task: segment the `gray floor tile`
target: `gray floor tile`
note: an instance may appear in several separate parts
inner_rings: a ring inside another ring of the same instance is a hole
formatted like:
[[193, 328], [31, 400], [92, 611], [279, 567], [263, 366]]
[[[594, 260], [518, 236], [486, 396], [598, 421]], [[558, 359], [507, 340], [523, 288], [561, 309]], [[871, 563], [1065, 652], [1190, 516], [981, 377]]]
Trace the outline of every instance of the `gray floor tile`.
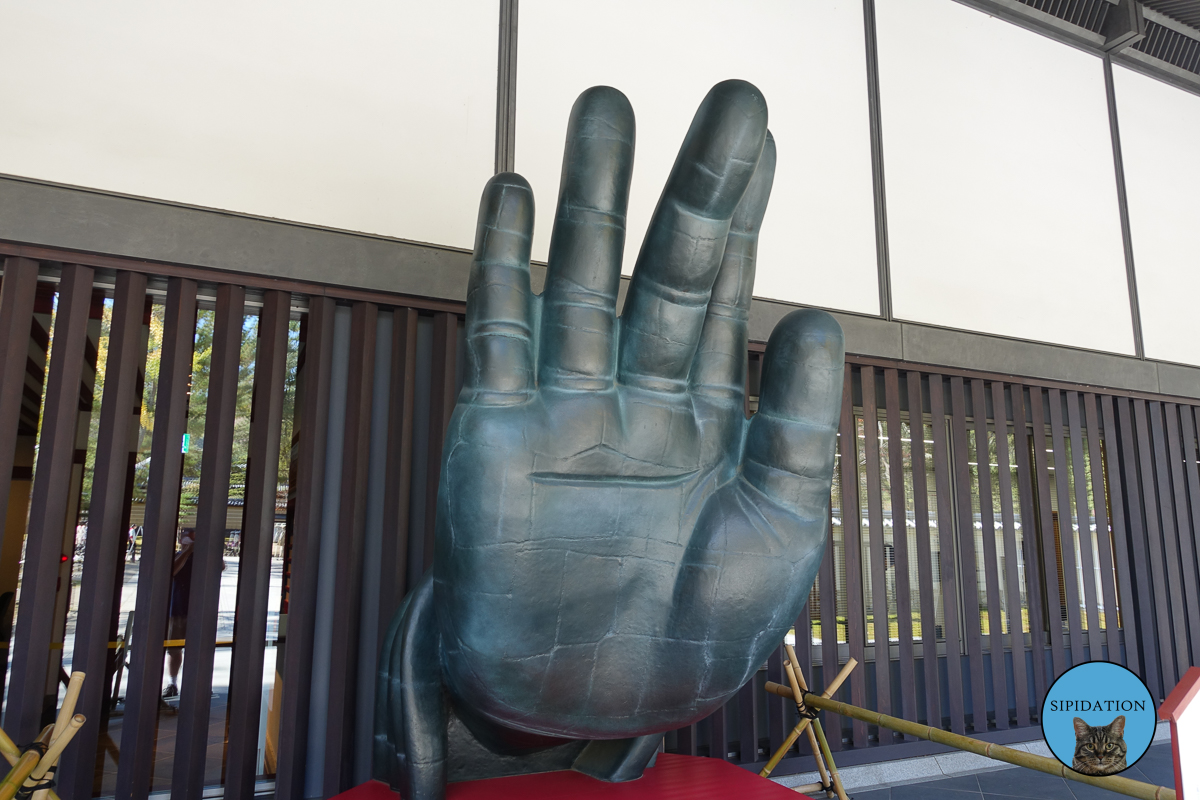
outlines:
[[1139, 766], [1134, 766], [1119, 774], [1125, 777], [1143, 782], [1152, 783], [1154, 782], [1141, 770]]
[[853, 800], [891, 800], [890, 790], [885, 788], [880, 790], [875, 790], [867, 792], [849, 792]]
[[1149, 754], [1137, 762], [1134, 768], [1145, 774], [1145, 781], [1158, 785], [1174, 788], [1174, 773], [1173, 762], [1168, 759], [1151, 758]]
[[980, 800], [981, 794], [977, 791], [961, 791], [940, 787], [941, 781], [926, 782], [894, 787], [891, 790], [891, 800]]
[[1174, 771], [1173, 752], [1169, 744], [1152, 746], [1135, 764], [1134, 768], [1140, 770], [1149, 782], [1174, 788]]
[[961, 775], [935, 780], [926, 785], [932, 784], [944, 789], [959, 791], [978, 792], [982, 791], [977, 775], [973, 773], [971, 774]]
[[[1078, 782], [1070, 781], [1069, 785], [1077, 800], [1113, 800], [1120, 797], [1109, 790]], [[1145, 781], [1145, 777], [1135, 768], [1121, 772], [1121, 776], [1134, 780]]]
[[1064, 779], [1029, 769], [1018, 768], [978, 774], [977, 776], [981, 789], [985, 793], [1011, 797], [1032, 798], [1036, 800], [1075, 800]]

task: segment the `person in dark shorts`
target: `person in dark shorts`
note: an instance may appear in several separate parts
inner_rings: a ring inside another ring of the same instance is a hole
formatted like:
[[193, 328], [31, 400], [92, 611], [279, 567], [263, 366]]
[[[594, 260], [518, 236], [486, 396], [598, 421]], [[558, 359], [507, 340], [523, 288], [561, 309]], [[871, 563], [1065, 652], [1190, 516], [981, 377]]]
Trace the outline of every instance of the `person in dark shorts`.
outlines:
[[[193, 561], [192, 557], [196, 532], [191, 528], [186, 528], [181, 531], [180, 548], [174, 557], [167, 636], [167, 640], [181, 640], [186, 639], [187, 619]], [[166, 648], [167, 654], [167, 666], [169, 683], [162, 693], [164, 698], [176, 697], [179, 693], [178, 678], [183, 658], [183, 646], [171, 646]]]

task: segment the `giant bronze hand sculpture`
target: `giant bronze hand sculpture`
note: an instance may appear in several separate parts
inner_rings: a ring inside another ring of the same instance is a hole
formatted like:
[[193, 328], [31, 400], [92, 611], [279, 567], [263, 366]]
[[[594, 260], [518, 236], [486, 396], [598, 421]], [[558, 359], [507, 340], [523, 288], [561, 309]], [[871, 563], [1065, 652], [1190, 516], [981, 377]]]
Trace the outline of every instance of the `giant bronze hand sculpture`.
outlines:
[[375, 748], [376, 772], [399, 786], [409, 800], [444, 797], [447, 768], [447, 727], [457, 719], [490, 751], [520, 756], [577, 739], [590, 742], [574, 757], [575, 768], [606, 780], [637, 778], [666, 732], [710, 714], [742, 686], [780, 643], [806, 601], [825, 547], [836, 434], [843, 382], [843, 339], [839, 324], [822, 311], [796, 310], [777, 324], [766, 350], [758, 413], [747, 423], [744, 412], [748, 326], [758, 233], [770, 193], [776, 158], [763, 96], [748, 82], [728, 81], [713, 87], [694, 118], [648, 229], [619, 319], [616, 310], [634, 142], [634, 113], [622, 93], [602, 86], [583, 93], [572, 110], [544, 294], [531, 293], [529, 267], [534, 209], [530, 186], [516, 173], [494, 176], [483, 192], [466, 309], [467, 377], [445, 439], [433, 566], [400, 609], [381, 657]]

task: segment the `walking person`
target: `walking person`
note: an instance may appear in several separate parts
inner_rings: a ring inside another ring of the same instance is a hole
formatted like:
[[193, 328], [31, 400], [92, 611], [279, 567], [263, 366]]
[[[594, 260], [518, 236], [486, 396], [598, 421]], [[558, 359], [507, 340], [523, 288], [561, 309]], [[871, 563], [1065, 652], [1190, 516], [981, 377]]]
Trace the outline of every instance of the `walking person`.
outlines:
[[[182, 640], [186, 638], [188, 608], [192, 573], [195, 532], [194, 528], [184, 528], [181, 532], [179, 550], [175, 556], [173, 565], [167, 636], [167, 640]], [[163, 698], [170, 698], [179, 696], [178, 678], [183, 658], [183, 646], [172, 646], [166, 647], [167, 655], [168, 686], [163, 691]]]

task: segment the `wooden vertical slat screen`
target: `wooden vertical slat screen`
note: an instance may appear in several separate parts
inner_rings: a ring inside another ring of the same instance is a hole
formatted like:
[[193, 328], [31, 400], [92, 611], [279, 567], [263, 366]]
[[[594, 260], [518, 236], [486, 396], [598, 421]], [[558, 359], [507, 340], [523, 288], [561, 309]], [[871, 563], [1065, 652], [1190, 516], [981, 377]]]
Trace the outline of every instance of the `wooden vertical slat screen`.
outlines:
[[[1067, 458], [1062, 412], [1063, 399], [1059, 390], [1053, 388], [1048, 391], [1049, 413], [1054, 453], [1056, 494], [1058, 503], [1058, 528], [1059, 538], [1058, 557], [1060, 561], [1067, 606], [1067, 619], [1071, 650], [1072, 664], [1079, 664], [1086, 660], [1080, 611], [1079, 582], [1076, 570], [1074, 536], [1075, 515], [1071, 508], [1071, 494], [1068, 473], [1070, 467]], [[1083, 481], [1083, 476], [1079, 474], [1078, 479]]]
[[[910, 582], [907, 521], [907, 507], [905, 491], [900, 393], [898, 370], [884, 369], [884, 381], [888, 439], [888, 468], [890, 491], [893, 539], [893, 565], [896, 594], [899, 666], [901, 686], [902, 716], [915, 719], [918, 715], [916, 704], [916, 686], [913, 641], [912, 612], [913, 607]], [[904, 741], [903, 735], [895, 735], [896, 741]]]
[[[1036, 726], [1041, 697], [1067, 664], [1106, 656], [1142, 674], [1158, 699], [1171, 689], [1200, 641], [1200, 583], [1195, 542], [1200, 529], [1197, 404], [1177, 398], [1135, 395], [851, 357], [846, 365], [839, 437], [840, 565], [831, 539], [818, 570], [815, 595], [795, 622], [796, 654], [815, 689], [835, 675], [846, 654], [862, 662], [841, 693], [852, 702], [960, 732], [985, 732], [990, 698], [997, 728]], [[248, 799], [256, 793], [271, 560], [280, 449], [294, 446], [285, 594], [276, 690], [275, 791], [279, 798], [304, 797], [309, 724], [335, 299], [313, 293], [302, 316], [294, 438], [281, 442], [292, 295], [269, 289], [263, 297], [256, 350], [223, 771], [226, 796]], [[418, 308], [386, 308], [360, 296], [353, 299], [344, 458], [331, 490], [340, 491], [330, 680], [320, 792], [328, 796], [350, 785], [356, 709], [359, 639], [381, 630], [359, 630], [369, 443], [387, 436], [379, 623], [386, 627], [405, 594], [410, 571], [432, 561], [442, 443], [455, 401], [459, 312], [434, 312], [431, 372], [418, 374]], [[89, 682], [79, 708], [91, 719], [59, 772], [65, 796], [89, 796], [101, 787], [101, 772], [115, 768], [118, 798], [147, 797], [156, 753], [172, 746], [159, 730], [159, 697], [186, 425], [197, 305], [197, 283], [172, 276], [167, 288], [133, 632], [119, 750], [103, 734], [112, 681]], [[96, 333], [92, 270], [69, 265], [62, 269], [29, 525], [7, 726], [31, 737], [50, 709], [53, 627], [61, 544], [75, 525], [70, 476], [87, 419]], [[212, 681], [246, 292], [214, 275], [217, 309], [200, 481], [195, 569], [171, 786], [174, 796], [197, 797], [217, 778], [209, 742]], [[95, 456], [72, 666], [100, 677], [110, 672], [131, 491], [130, 452], [145, 360], [146, 272], [117, 271]], [[675, 734], [676, 749], [759, 767], [796, 721], [791, 704], [762, 692], [763, 679], [784, 681], [782, 653], [776, 650], [755, 678], [708, 718]], [[38, 264], [9, 257], [0, 287], [0, 470], [11, 470], [30, 353]], [[376, 314], [393, 313], [387, 429], [372, 430]], [[867, 749], [869, 726], [825, 715], [831, 748]], [[413, 432], [418, 386], [428, 379], [430, 450], [414, 462]], [[425, 513], [410, 532], [410, 488], [425, 471]], [[812, 769], [806, 747], [797, 744], [777, 772]], [[898, 688], [893, 697], [889, 634], [891, 613], [897, 614]], [[883, 729], [879, 759], [916, 752]], [[864, 568], [869, 569], [874, 648], [868, 648]], [[930, 409], [932, 448], [926, 453], [925, 405]], [[867, 653], [873, 653], [873, 692], [868, 692]]]
[[1101, 652], [1101, 640], [1090, 527], [1090, 504], [1088, 492], [1078, 393], [1069, 391], [1065, 394], [1072, 461], [1076, 507], [1076, 524], [1078, 528], [1080, 562], [1079, 566], [1084, 590], [1084, 606], [1082, 616], [1086, 622], [1089, 659], [1099, 659]]
[[287, 360], [290, 295], [279, 291], [266, 292], [258, 326], [252, 407], [249, 434], [247, 473], [238, 583], [227, 722], [227, 762], [225, 778], [225, 800], [248, 800], [254, 796], [271, 566], [271, 552], [276, 508]]
[[755, 763], [759, 761], [758, 752], [759, 746], [758, 727], [759, 715], [753, 677], [736, 695], [736, 700], [738, 708], [739, 724], [738, 737], [740, 753], [740, 762], [745, 763]]
[[198, 498], [185, 651], [172, 776], [172, 797], [184, 800], [201, 800], [205, 780], [211, 705], [211, 692], [229, 492], [245, 297], [244, 287], [222, 284], [217, 291]]
[[[819, 688], [822, 692], [840, 668], [837, 615], [837, 593], [833, 542], [829, 541], [818, 574], [818, 590], [820, 599], [821, 649], [822, 681]], [[797, 629], [797, 651], [803, 667], [812, 662], [811, 645], [811, 625], [807, 605], [800, 625]], [[825, 714], [824, 724], [831, 749], [840, 750], [842, 746], [842, 727], [841, 718], [831, 714]], [[844, 505], [841, 511], [844, 520]]]
[[147, 491], [142, 556], [140, 562], [131, 650], [140, 655], [131, 664], [122, 733], [122, 757], [118, 764], [115, 796], [121, 800], [147, 797], [150, 791], [163, 663], [163, 635], [166, 630], [183, 458], [181, 444], [186, 427], [196, 312], [197, 283], [183, 278], [172, 278], [168, 285], [151, 457], [154, 466]]
[[[18, 504], [26, 498], [16, 487], [19, 473], [24, 473], [24, 465], [17, 469], [17, 461], [26, 461], [24, 454], [18, 459], [18, 444], [21, 439], [36, 436], [39, 422], [36, 409], [40, 406], [45, 372], [31, 357], [31, 349], [46, 351], [48, 338], [34, 315], [39, 293], [46, 293], [46, 287], [38, 287], [38, 263], [25, 258], [9, 257], [4, 262], [5, 273], [0, 285], [0, 481], [11, 481], [0, 486], [0, 552], [19, 552], [25, 531], [20, 526], [8, 531], [10, 495], [19, 493]], [[0, 644], [9, 654], [13, 609], [10, 601], [0, 611]], [[0, 670], [0, 695], [6, 690], [7, 670]], [[37, 388], [29, 386], [31, 377]]]
[[[1119, 397], [1116, 401], [1121, 435], [1124, 484], [1128, 499], [1125, 506], [1128, 510], [1132, 559], [1136, 577], [1139, 624], [1143, 640], [1143, 653], [1158, 653], [1159, 620], [1155, 613], [1156, 596], [1161, 589], [1152, 587], [1148, 574], [1150, 568], [1148, 527], [1143, 513], [1143, 494], [1139, 487], [1140, 464], [1136, 443], [1140, 436], [1136, 431], [1137, 424], [1135, 416], [1139, 410], [1135, 402]], [[1159, 663], [1150, 664], [1148, 654], [1143, 675], [1155, 699], [1165, 696]], [[1145, 650], [1146, 643], [1152, 646]]]
[[[925, 699], [926, 724], [941, 727], [943, 716], [941, 705], [937, 646], [935, 600], [933, 587], [932, 548], [929, 523], [928, 492], [925, 455], [924, 420], [920, 373], [911, 371], [906, 375], [909, 408], [913, 497], [918, 567], [918, 577]], [[913, 709], [914, 716], [919, 710]]]
[[[1183, 483], [1187, 491], [1177, 485], [1176, 491], [1177, 503], [1181, 504], [1180, 523], [1181, 527], [1180, 548], [1184, 577], [1192, 589], [1193, 600], [1188, 603], [1188, 635], [1192, 640], [1194, 650], [1200, 650], [1200, 600], [1195, 600], [1200, 592], [1196, 578], [1196, 554], [1200, 532], [1200, 481], [1196, 475], [1196, 446], [1194, 409], [1188, 405], [1180, 405], [1180, 430], [1183, 440], [1182, 456], [1174, 459], [1176, 466], [1183, 474]], [[1186, 531], [1190, 524], [1190, 536]]]
[[[1175, 514], [1172, 502], [1171, 471], [1166, 451], [1166, 436], [1163, 403], [1151, 402], [1149, 408], [1161, 526], [1163, 556], [1168, 584], [1168, 597], [1179, 601], [1186, 597], [1182, 577], [1177, 540]], [[1176, 680], [1184, 675], [1190, 665], [1185, 618], [1186, 601], [1164, 604], [1164, 610], [1169, 608], [1173, 634], [1173, 642], [1176, 659]]]
[[1044, 409], [1045, 395], [1040, 387], [1030, 387], [1030, 417], [1032, 428], [1034, 462], [1040, 523], [1040, 570], [1044, 580], [1048, 631], [1052, 657], [1053, 673], [1048, 679], [1049, 684], [1066, 670], [1066, 656], [1062, 628], [1066, 612], [1063, 605], [1054, 533], [1055, 527], [1049, 483], [1049, 462], [1047, 458], [1045, 413]]
[[[117, 278], [112, 317], [92, 493], [72, 665], [72, 669], [99, 678], [108, 670], [110, 622], [115, 596], [119, 590], [117, 571], [118, 555], [125, 543], [124, 514], [130, 439], [134, 421], [130, 410], [141, 405], [137, 376], [145, 361], [145, 352], [141, 345], [147, 281], [144, 274], [121, 272]], [[57, 775], [62, 787], [71, 786], [70, 796], [90, 797], [94, 779], [94, 756], [100, 736], [108, 683], [98, 679], [85, 683], [76, 708], [89, 720], [76, 735], [74, 747], [65, 753]]]
[[[4, 260], [4, 276], [0, 286], [0, 481], [7, 481], [12, 474], [24, 395], [38, 273], [38, 263], [22, 258], [10, 257]], [[0, 493], [0, 543], [4, 538], [8, 515], [9, 491], [6, 483]]]
[[[769, 749], [772, 753], [782, 744], [785, 734], [784, 728], [786, 716], [788, 712], [785, 699], [771, 694], [765, 695], [767, 715], [767, 736], [769, 743]], [[783, 673], [783, 650], [781, 645], [768, 657], [766, 679], [777, 683], [786, 684], [787, 680]]]
[[384, 532], [381, 551], [381, 566], [379, 622], [378, 640], [381, 647], [392, 619], [407, 591], [407, 584], [413, 444], [413, 420], [415, 397], [418, 312], [411, 308], [397, 308], [394, 313], [390, 371], [386, 490], [384, 502]]
[[456, 399], [455, 382], [457, 351], [457, 315], [442, 312], [434, 315], [433, 340], [433, 352], [430, 411], [425, 511], [425, 528], [422, 539], [421, 557], [422, 571], [427, 570], [432, 563], [434, 552], [437, 498], [440, 478], [441, 454], [444, 437]]
[[346, 400], [338, 527], [339, 535], [334, 578], [332, 634], [324, 768], [324, 794], [330, 797], [351, 788], [353, 764], [358, 665], [358, 639], [362, 592], [363, 556], [365, 528], [378, 307], [369, 303], [356, 303], [352, 308], [349, 355], [350, 360]]
[[1025, 566], [1030, 632], [1030, 645], [1035, 699], [1044, 697], [1049, 685], [1046, 674], [1045, 655], [1045, 637], [1042, 586], [1037, 530], [1039, 515], [1033, 496], [1033, 465], [1030, 452], [1031, 443], [1026, 414], [1025, 387], [1014, 383], [1010, 388], [1013, 413], [1015, 459], [1018, 471], [1018, 490], [1021, 510], [1020, 514], [1024, 548], [1020, 555]]
[[1107, 659], [1121, 664], [1117, 608], [1112, 545], [1104, 481], [1104, 463], [1100, 441], [1100, 420], [1096, 405], [1096, 396], [1091, 393], [1082, 394], [1087, 430], [1087, 443], [1091, 469], [1093, 510], [1096, 520], [1097, 559], [1100, 571], [1099, 595], [1104, 604], [1105, 620], [1104, 633], [1108, 651]]
[[698, 748], [697, 725], [694, 724], [678, 729], [677, 734], [677, 739], [676, 752], [686, 755], [693, 756], [698, 755]]
[[[875, 709], [884, 714], [892, 713], [889, 628], [889, 606], [886, 589], [887, 575], [884, 539], [877, 406], [874, 367], [868, 367], [861, 370], [865, 466], [869, 531], [869, 551], [871, 586], [872, 629], [874, 638], [876, 702]], [[893, 732], [880, 727], [878, 737], [879, 744], [890, 744], [893, 740]]]
[[[1009, 638], [1012, 655], [1014, 691], [1014, 704], [1017, 726], [1024, 727], [1030, 724], [1027, 675], [1019, 573], [1017, 566], [1020, 562], [1017, 545], [1006, 415], [1006, 399], [1004, 385], [998, 381], [992, 381], [991, 387], [995, 424], [998, 487], [1002, 521], [1002, 545], [1005, 561], [1006, 614], [1009, 628]], [[1000, 667], [1004, 667], [1003, 638], [997, 629], [993, 634], [993, 669], [995, 669], [995, 654], [998, 649]], [[1003, 716], [1008, 723], [1007, 710], [996, 703], [997, 721]]]
[[709, 718], [710, 730], [710, 756], [724, 760], [729, 760], [727, 708], [727, 704], [722, 706], [712, 713]]
[[1164, 688], [1175, 685], [1179, 677], [1175, 672], [1173, 645], [1176, 641], [1171, 628], [1170, 606], [1168, 602], [1169, 590], [1166, 578], [1159, 518], [1158, 495], [1156, 491], [1155, 473], [1151, 445], [1151, 433], [1147, 403], [1139, 398], [1133, 401], [1134, 421], [1137, 434], [1137, 446], [1142, 483], [1145, 530], [1150, 569], [1154, 577], [1148, 581], [1154, 589], [1154, 617], [1157, 624], [1159, 659]]
[[[1137, 637], [1139, 628], [1133, 591], [1134, 579], [1130, 566], [1129, 546], [1123, 510], [1125, 505], [1120, 459], [1120, 445], [1117, 435], [1116, 417], [1112, 397], [1101, 397], [1100, 402], [1106, 444], [1105, 455], [1105, 465], [1109, 480], [1109, 519], [1112, 524], [1114, 565], [1120, 598], [1120, 621], [1125, 647], [1125, 665], [1135, 673], [1142, 674], [1142, 670]], [[1110, 645], [1110, 660], [1113, 660], [1113, 652]]]
[[35, 479], [30, 504], [24, 563], [4, 725], [4, 730], [17, 742], [33, 741], [54, 707], [47, 704], [46, 690], [53, 617], [72, 466], [74, 461], [81, 377], [92, 296], [93, 270], [79, 265], [67, 265], [62, 270]]
[[[986, 409], [986, 397], [982, 380], [976, 379], [971, 381], [977, 474], [985, 579], [986, 604], [989, 624], [988, 657], [991, 666], [994, 719], [997, 728], [1003, 730], [1009, 727], [1007, 684], [1002, 629], [1003, 608], [1001, 604], [990, 466], [989, 437]], [[1004, 418], [1004, 408], [1002, 404], [997, 412], [997, 436]]]
[[965, 385], [962, 377], [955, 376], [950, 379], [952, 410], [951, 449], [958, 504], [957, 533], [960, 555], [960, 565], [965, 637], [970, 675], [973, 729], [976, 734], [987, 732], [986, 697], [981, 636], [980, 601], [978, 590], [978, 554], [975, 546], [970, 477]]
[[278, 800], [304, 800], [312, 666], [312, 647], [315, 621], [326, 450], [335, 302], [329, 297], [310, 297], [301, 363], [298, 370], [297, 425], [300, 429], [298, 438], [297, 505], [292, 536], [291, 584], [289, 588], [287, 645], [285, 649], [276, 790]]
[[[866, 681], [864, 589], [862, 573], [862, 536], [857, 471], [857, 435], [854, 413], [853, 368], [848, 364], [845, 369], [839, 439], [840, 453], [840, 482], [845, 555], [847, 611], [847, 635], [849, 655], [861, 665], [852, 672], [849, 680], [851, 704], [866, 707]], [[852, 741], [855, 746], [864, 747], [868, 745], [868, 728], [866, 723], [857, 719], [852, 722]]]
[[956, 522], [952, 500], [949, 444], [947, 438], [943, 379], [941, 375], [931, 374], [929, 378], [937, 504], [937, 514], [942, 554], [940, 561], [944, 616], [944, 631], [947, 666], [948, 700], [951, 731], [965, 734], [965, 704], [961, 652], [962, 648], [956, 561], [954, 557], [945, 557], [947, 550], [952, 554]]

